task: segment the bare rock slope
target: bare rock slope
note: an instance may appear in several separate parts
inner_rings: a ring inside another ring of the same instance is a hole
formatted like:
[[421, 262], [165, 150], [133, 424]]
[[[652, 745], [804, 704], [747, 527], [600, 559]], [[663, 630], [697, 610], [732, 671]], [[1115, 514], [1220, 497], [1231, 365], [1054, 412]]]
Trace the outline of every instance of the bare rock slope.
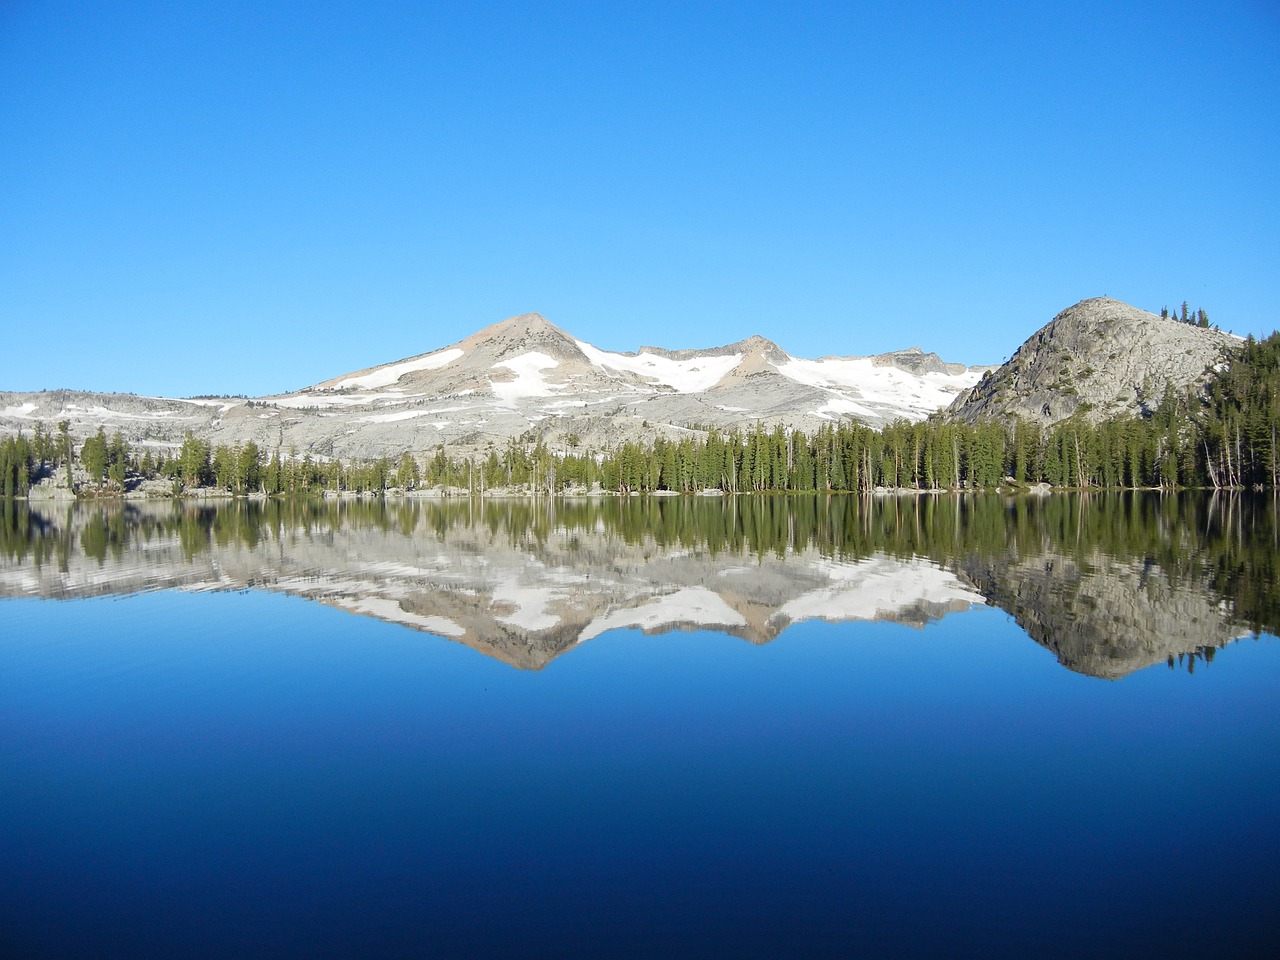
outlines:
[[949, 417], [968, 423], [991, 419], [1007, 421], [1019, 418], [1048, 425], [1078, 414], [1095, 421], [1118, 415], [1148, 414], [1160, 401], [1169, 386], [1178, 391], [1201, 389], [1211, 373], [1241, 342], [1231, 335], [1164, 318], [1112, 299], [1096, 298], [1080, 302], [1062, 312], [1028, 339], [1007, 362], [957, 398], [946, 411]]

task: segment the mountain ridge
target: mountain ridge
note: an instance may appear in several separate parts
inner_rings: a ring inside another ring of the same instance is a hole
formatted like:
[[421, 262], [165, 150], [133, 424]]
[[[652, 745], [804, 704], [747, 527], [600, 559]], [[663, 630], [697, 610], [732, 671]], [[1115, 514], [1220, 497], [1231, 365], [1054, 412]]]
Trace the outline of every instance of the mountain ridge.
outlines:
[[797, 358], [759, 334], [715, 348], [674, 350], [647, 345], [626, 353], [602, 350], [560, 328], [539, 313], [525, 313], [503, 319], [447, 346], [320, 380], [302, 390], [251, 398], [142, 398], [124, 394], [58, 393], [0, 394], [0, 433], [70, 420], [72, 436], [80, 440], [101, 428], [122, 433], [132, 446], [175, 448], [187, 432], [214, 443], [256, 443], [260, 448], [324, 457], [373, 458], [446, 446], [473, 451], [539, 438], [556, 447], [612, 448], [625, 439], [643, 442], [704, 431], [782, 427], [815, 431], [825, 424], [854, 420], [877, 428], [897, 419], [920, 420], [942, 408], [990, 368], [947, 363], [916, 348], [876, 356]]
[[321, 380], [301, 390], [252, 398], [158, 398], [61, 390], [36, 393], [0, 393], [0, 435], [68, 421], [77, 442], [101, 429], [120, 433], [134, 447], [174, 451], [188, 432], [213, 444], [256, 443], [261, 450], [325, 458], [372, 459], [445, 447], [464, 455], [539, 440], [553, 449], [609, 450], [628, 440], [643, 443], [720, 431], [784, 428], [813, 434], [824, 426], [851, 421], [879, 429], [896, 420], [919, 421], [933, 414], [965, 423], [1024, 420], [1047, 426], [1070, 417], [1148, 416], [1169, 389], [1183, 394], [1200, 390], [1241, 341], [1228, 334], [1161, 317], [1109, 298], [1088, 298], [1062, 311], [1033, 334], [999, 367], [950, 363], [918, 346], [872, 356], [799, 358], [759, 334], [705, 350], [642, 346], [633, 352], [603, 351], [533, 312], [505, 318], [444, 347]]

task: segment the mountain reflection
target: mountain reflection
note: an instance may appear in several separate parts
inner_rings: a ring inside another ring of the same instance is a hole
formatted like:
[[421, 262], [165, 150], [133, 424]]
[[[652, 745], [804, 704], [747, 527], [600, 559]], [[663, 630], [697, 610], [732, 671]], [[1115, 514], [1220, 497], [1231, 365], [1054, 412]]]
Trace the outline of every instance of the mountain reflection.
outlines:
[[1270, 499], [1125, 494], [1009, 498], [996, 495], [904, 498], [798, 497], [619, 499], [552, 501], [243, 501], [220, 503], [139, 503], [38, 507], [12, 501], [0, 503], [0, 596], [70, 598], [158, 589], [274, 589], [457, 640], [519, 668], [538, 669], [571, 647], [613, 629], [709, 629], [763, 644], [799, 620], [891, 620], [917, 626], [980, 603], [998, 605], [1072, 671], [1114, 679], [1157, 662], [1194, 664], [1240, 636], [1276, 629], [1277, 510]]

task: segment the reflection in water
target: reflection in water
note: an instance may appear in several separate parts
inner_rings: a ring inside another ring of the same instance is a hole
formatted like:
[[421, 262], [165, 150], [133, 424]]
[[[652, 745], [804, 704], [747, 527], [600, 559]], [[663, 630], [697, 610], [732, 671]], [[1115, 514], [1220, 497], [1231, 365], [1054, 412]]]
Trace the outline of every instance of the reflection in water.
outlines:
[[918, 625], [984, 601], [999, 606], [1072, 671], [1114, 679], [1156, 662], [1193, 664], [1238, 637], [1277, 627], [1277, 510], [1270, 499], [1134, 495], [1031, 498], [932, 496], [917, 498], [782, 497], [549, 501], [256, 501], [219, 504], [164, 503], [38, 508], [6, 501], [0, 526], [0, 595], [68, 598], [168, 588], [283, 591], [454, 639], [520, 668], [538, 669], [574, 645], [613, 629], [712, 629], [761, 644], [799, 620], [891, 620]]

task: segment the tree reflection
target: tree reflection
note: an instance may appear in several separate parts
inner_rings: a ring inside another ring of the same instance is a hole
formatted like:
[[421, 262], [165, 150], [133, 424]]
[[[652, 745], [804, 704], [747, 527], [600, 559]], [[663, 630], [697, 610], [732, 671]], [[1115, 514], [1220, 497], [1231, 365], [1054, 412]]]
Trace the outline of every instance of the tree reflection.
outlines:
[[[584, 627], [594, 616], [697, 584], [715, 591], [729, 571], [756, 569], [762, 575], [729, 597], [745, 626], [723, 628], [761, 642], [787, 626], [787, 603], [825, 583], [817, 561], [850, 566], [877, 558], [932, 565], [1011, 613], [1030, 635], [1075, 670], [1117, 677], [1140, 665], [1161, 662], [1183, 670], [1212, 662], [1214, 649], [1245, 633], [1275, 632], [1280, 620], [1280, 554], [1275, 502], [1268, 497], [1148, 493], [1009, 496], [993, 494], [863, 498], [851, 496], [614, 497], [555, 500], [289, 498], [256, 500], [132, 502], [47, 508], [14, 500], [0, 501], [0, 572], [14, 572], [0, 584], [6, 596], [31, 592], [32, 570], [42, 595], [70, 595], [199, 583], [232, 589], [247, 583], [286, 583], [305, 566], [312, 596], [344, 605], [360, 590], [373, 590], [421, 618], [434, 616], [433, 603], [452, 607], [467, 636], [488, 647], [531, 643], [535, 621], [557, 619], [556, 641], [537, 656], [553, 656], [576, 641], [570, 623]], [[540, 591], [561, 606], [535, 614], [512, 615], [496, 573], [483, 571], [485, 561], [501, 554], [524, 593]], [[596, 584], [571, 603], [554, 584], [593, 576]], [[103, 572], [77, 579], [77, 564], [87, 561]], [[379, 579], [379, 564], [394, 571], [395, 592]], [[618, 579], [613, 596], [599, 586], [602, 574]]]

